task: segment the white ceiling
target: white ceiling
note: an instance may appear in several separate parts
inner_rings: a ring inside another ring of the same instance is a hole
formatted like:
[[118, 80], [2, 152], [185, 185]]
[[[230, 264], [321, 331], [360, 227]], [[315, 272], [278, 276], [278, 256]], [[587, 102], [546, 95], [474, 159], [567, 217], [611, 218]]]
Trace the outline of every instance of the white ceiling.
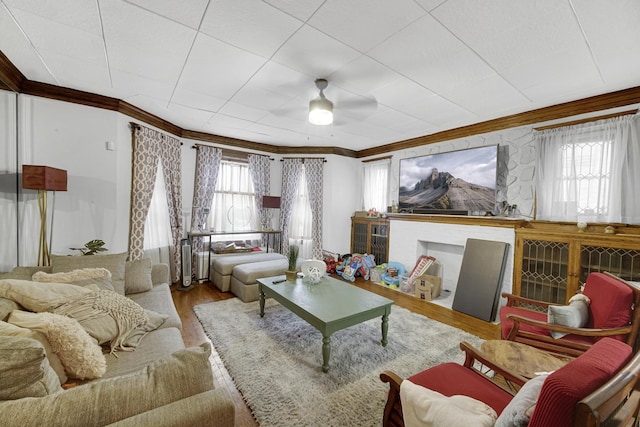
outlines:
[[[529, 110], [640, 85], [640, 0], [484, 0], [91, 0], [0, 0], [0, 49], [28, 79], [119, 98], [183, 128], [268, 144], [295, 146], [322, 145], [361, 150]], [[315, 126], [307, 124], [308, 101], [318, 95], [313, 82], [317, 77], [330, 80], [326, 96], [335, 103], [333, 126]]]

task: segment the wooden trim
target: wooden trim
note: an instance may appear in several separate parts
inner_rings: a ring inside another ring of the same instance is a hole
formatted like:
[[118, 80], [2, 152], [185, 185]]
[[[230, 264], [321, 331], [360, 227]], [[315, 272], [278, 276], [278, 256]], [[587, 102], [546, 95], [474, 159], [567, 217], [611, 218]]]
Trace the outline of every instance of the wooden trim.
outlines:
[[389, 155], [389, 156], [380, 157], [371, 159], [362, 160], [362, 163], [367, 163], [372, 162], [389, 159], [392, 159], [393, 156]]
[[147, 124], [155, 127], [161, 130], [179, 137], [183, 134], [183, 129], [163, 119], [124, 101], [120, 100], [117, 106], [116, 111], [127, 116], [141, 121]]
[[396, 220], [422, 222], [428, 222], [454, 224], [481, 226], [486, 226], [517, 229], [527, 225], [527, 220], [518, 218], [495, 217], [473, 216], [449, 215], [410, 214], [402, 214], [386, 213], [387, 217], [391, 220]]
[[10, 90], [17, 92], [21, 92], [22, 85], [27, 79], [20, 71], [4, 54], [0, 49], [0, 81]]
[[564, 127], [587, 123], [606, 119], [628, 115], [633, 115], [639, 112], [638, 108], [633, 110], [628, 110], [623, 112], [615, 113], [577, 120], [566, 122], [540, 127], [533, 128], [534, 130], [539, 131]]
[[187, 130], [183, 130], [182, 135], [183, 138], [212, 143], [231, 146], [238, 148], [242, 148], [252, 150], [274, 153], [278, 153], [278, 147], [272, 145], [254, 142], [212, 134], [197, 131]]
[[481, 134], [553, 120], [620, 107], [627, 106], [640, 103], [640, 86], [609, 93], [581, 99], [512, 115], [436, 133], [372, 148], [358, 151], [358, 157], [367, 157], [429, 144]]
[[340, 147], [310, 146], [297, 147], [266, 144], [184, 129], [119, 99], [68, 88], [28, 80], [0, 50], [0, 80], [4, 87], [17, 92], [116, 111], [147, 123], [179, 137], [215, 143], [240, 148], [278, 154], [331, 154], [354, 158], [369, 157], [455, 139], [554, 120], [626, 106], [640, 103], [640, 86], [630, 88], [524, 112], [418, 137], [357, 151]]

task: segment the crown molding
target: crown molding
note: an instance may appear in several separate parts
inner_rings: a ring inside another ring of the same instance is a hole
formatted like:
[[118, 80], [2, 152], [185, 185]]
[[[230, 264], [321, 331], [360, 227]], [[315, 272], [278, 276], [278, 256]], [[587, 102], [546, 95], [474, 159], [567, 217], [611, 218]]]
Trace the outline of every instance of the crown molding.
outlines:
[[402, 150], [424, 145], [507, 129], [517, 127], [536, 124], [568, 117], [636, 104], [640, 102], [640, 86], [577, 100], [490, 120], [410, 139], [358, 151], [358, 158], [384, 154], [393, 151]]
[[36, 96], [116, 111], [179, 137], [240, 148], [279, 154], [332, 154], [354, 158], [363, 158], [440, 142], [517, 127], [542, 123], [568, 117], [636, 104], [640, 104], [640, 86], [630, 88], [515, 114], [448, 130], [357, 151], [338, 147], [314, 146], [280, 146], [227, 137], [198, 131], [187, 130], [124, 101], [119, 99], [59, 86], [28, 80], [0, 50], [0, 88]]

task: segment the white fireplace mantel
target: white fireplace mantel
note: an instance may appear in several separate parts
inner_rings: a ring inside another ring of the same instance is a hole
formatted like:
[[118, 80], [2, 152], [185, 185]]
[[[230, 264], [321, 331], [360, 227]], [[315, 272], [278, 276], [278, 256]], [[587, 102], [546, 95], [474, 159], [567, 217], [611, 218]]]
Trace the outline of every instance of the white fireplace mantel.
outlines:
[[513, 250], [515, 242], [515, 229], [517, 222], [513, 221], [513, 226], [504, 226], [504, 220], [494, 226], [487, 220], [483, 220], [474, 225], [472, 218], [458, 219], [452, 219], [451, 224], [439, 216], [434, 222], [427, 219], [418, 221], [413, 217], [406, 219], [400, 216], [392, 216], [390, 222], [389, 261], [401, 262], [410, 273], [420, 255], [427, 255], [435, 257], [441, 265], [440, 271], [442, 276], [442, 289], [450, 292], [443, 292], [442, 296], [432, 302], [451, 308], [456, 289], [466, 242], [468, 238], [504, 242], [509, 244], [508, 256], [505, 268], [501, 292], [512, 292], [513, 260]]

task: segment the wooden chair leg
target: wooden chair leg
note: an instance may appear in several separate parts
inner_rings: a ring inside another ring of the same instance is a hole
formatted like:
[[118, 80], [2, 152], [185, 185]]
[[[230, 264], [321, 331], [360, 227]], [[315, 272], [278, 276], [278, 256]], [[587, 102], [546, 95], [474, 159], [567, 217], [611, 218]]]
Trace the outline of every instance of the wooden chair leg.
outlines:
[[390, 371], [383, 371], [380, 375], [381, 380], [386, 383], [389, 383], [390, 387], [387, 400], [384, 411], [383, 418], [383, 427], [405, 427], [404, 423], [400, 398], [400, 384], [402, 380], [398, 375]]

